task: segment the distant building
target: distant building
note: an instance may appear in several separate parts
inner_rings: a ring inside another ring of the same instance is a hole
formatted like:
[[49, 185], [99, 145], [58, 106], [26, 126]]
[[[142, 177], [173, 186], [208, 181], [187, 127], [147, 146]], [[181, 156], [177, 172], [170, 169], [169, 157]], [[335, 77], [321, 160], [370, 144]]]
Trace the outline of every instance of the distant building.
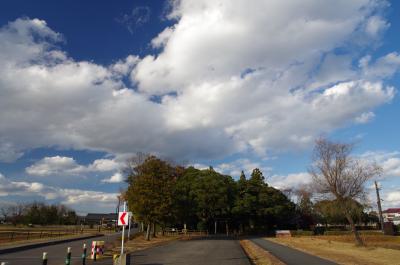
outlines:
[[389, 209], [382, 211], [383, 218], [385, 222], [393, 222], [395, 218], [397, 220], [399, 219], [396, 217], [400, 217], [400, 208], [389, 208]]
[[110, 213], [106, 214], [100, 213], [88, 213], [84, 219], [84, 223], [87, 224], [106, 224], [115, 222], [117, 219], [117, 214], [115, 213]]

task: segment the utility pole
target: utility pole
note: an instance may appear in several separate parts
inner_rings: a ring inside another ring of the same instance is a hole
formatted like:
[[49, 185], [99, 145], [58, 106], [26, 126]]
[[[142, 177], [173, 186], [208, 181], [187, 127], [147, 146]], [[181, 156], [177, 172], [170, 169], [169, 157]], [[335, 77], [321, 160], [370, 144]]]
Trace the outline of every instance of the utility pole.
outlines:
[[384, 222], [382, 212], [381, 201], [379, 191], [380, 190], [378, 186], [377, 181], [374, 181], [376, 190], [377, 198], [377, 202], [379, 214], [379, 219], [381, 227], [382, 233], [384, 230]]
[[118, 200], [118, 204], [116, 208], [116, 216], [117, 216], [116, 218], [117, 220], [115, 220], [115, 231], [117, 231], [118, 217], [119, 215], [121, 200], [121, 196], [119, 195], [117, 196]]

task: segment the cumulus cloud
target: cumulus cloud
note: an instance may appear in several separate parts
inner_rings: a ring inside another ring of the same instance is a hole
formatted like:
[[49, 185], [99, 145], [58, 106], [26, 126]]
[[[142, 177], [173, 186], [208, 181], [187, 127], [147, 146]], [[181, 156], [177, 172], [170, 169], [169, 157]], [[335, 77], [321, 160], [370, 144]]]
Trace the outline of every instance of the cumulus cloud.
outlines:
[[274, 187], [278, 189], [284, 190], [289, 189], [296, 189], [302, 187], [308, 186], [311, 184], [312, 178], [310, 174], [305, 172], [302, 172], [298, 173], [294, 173], [286, 175], [274, 175], [269, 179], [268, 183], [269, 183]]
[[396, 190], [390, 190], [389, 192], [385, 193], [384, 193], [382, 205], [386, 208], [390, 208], [393, 207], [398, 208], [400, 204], [400, 190], [398, 189], [394, 189]]
[[115, 204], [118, 193], [109, 193], [97, 191], [74, 189], [67, 189], [50, 186], [45, 185], [41, 183], [35, 182], [13, 181], [8, 179], [0, 173], [0, 197], [6, 197], [10, 195], [27, 197], [25, 196], [36, 196], [46, 200], [56, 200], [66, 205], [73, 207], [78, 207], [82, 211], [89, 211], [94, 208], [101, 211], [102, 210], [109, 211]]
[[396, 151], [391, 152], [379, 151], [369, 151], [360, 155], [361, 158], [366, 160], [375, 162], [382, 167], [383, 171], [383, 176], [381, 176], [385, 178], [392, 177], [400, 177], [400, 152]]
[[93, 163], [86, 166], [78, 164], [76, 160], [70, 157], [55, 156], [53, 157], [46, 157], [36, 162], [30, 166], [26, 168], [26, 172], [31, 175], [38, 176], [68, 175], [77, 175], [85, 173], [94, 172], [102, 172], [113, 171], [118, 169], [120, 165], [115, 160], [107, 159], [96, 159]]
[[359, 124], [364, 124], [369, 122], [374, 119], [375, 115], [373, 112], [365, 112], [363, 113], [359, 116], [355, 118], [355, 122]]
[[222, 163], [216, 166], [215, 165], [215, 170], [232, 176], [232, 177], [239, 178], [241, 171], [243, 171], [247, 177], [248, 178], [249, 178], [253, 170], [256, 168], [260, 169], [263, 173], [263, 174], [266, 178], [268, 174], [271, 170], [271, 168], [266, 166], [259, 162], [251, 161], [253, 160], [242, 158], [244, 159], [238, 159], [233, 161], [229, 163]]
[[115, 172], [117, 173], [113, 174], [110, 178], [104, 179], [101, 181], [104, 183], [120, 183], [124, 181], [125, 179], [125, 177], [119, 172]]
[[[89, 61], [76, 61], [56, 46], [64, 38], [54, 31], [44, 21], [37, 19], [17, 19], [0, 29], [0, 60], [4, 63], [0, 70], [0, 150], [7, 150], [0, 157], [1, 161], [11, 161], [21, 156], [25, 150], [52, 146], [82, 150], [94, 150], [116, 155], [125, 155], [139, 151], [153, 153], [179, 159], [211, 159], [242, 152], [253, 152], [264, 157], [268, 151], [278, 151], [308, 146], [316, 136], [348, 124], [364, 113], [391, 100], [396, 90], [384, 82], [398, 71], [398, 56], [395, 52], [379, 58], [360, 58], [354, 46], [368, 50], [368, 44], [352, 41], [355, 35], [364, 37], [372, 42], [377, 41], [374, 32], [382, 32], [387, 24], [379, 11], [387, 2], [375, 1], [336, 1], [334, 6], [318, 1], [299, 2], [273, 1], [256, 1], [250, 6], [247, 1], [198, 1], [184, 0], [174, 2], [168, 16], [175, 23], [154, 38], [151, 44], [159, 49], [160, 53], [140, 58], [132, 54], [112, 65], [104, 66]], [[63, 165], [69, 170], [76, 170], [76, 165], [67, 159]], [[129, 75], [136, 88], [127, 87], [123, 79]], [[342, 47], [345, 54], [338, 55], [334, 52]]]

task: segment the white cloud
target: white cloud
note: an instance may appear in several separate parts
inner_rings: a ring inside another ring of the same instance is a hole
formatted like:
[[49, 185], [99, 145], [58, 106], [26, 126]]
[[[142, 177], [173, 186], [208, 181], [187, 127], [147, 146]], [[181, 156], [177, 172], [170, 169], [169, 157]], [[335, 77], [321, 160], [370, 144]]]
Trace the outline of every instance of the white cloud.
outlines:
[[120, 165], [114, 160], [106, 159], [100, 159], [94, 160], [92, 164], [85, 166], [78, 164], [74, 159], [70, 157], [55, 156], [53, 157], [46, 157], [36, 162], [32, 165], [26, 168], [26, 172], [31, 175], [38, 176], [68, 175], [77, 175], [85, 173], [94, 172], [102, 172], [113, 171], [118, 169]]
[[384, 193], [383, 201], [382, 204], [384, 208], [390, 208], [394, 207], [396, 208], [400, 207], [400, 190], [398, 189], [396, 190], [392, 190], [386, 193]]
[[[263, 163], [257, 162], [246, 158], [242, 158], [230, 162], [222, 163], [215, 165], [211, 165], [215, 171], [220, 173], [229, 175], [236, 179], [240, 177], [242, 170], [248, 179], [251, 175], [252, 171], [256, 168], [260, 169], [265, 177], [267, 177], [272, 168], [266, 167]], [[193, 164], [193, 166], [198, 169], [208, 169], [210, 166], [198, 163]], [[263, 159], [267, 161], [267, 157]]]
[[107, 179], [103, 179], [102, 182], [105, 183], [119, 183], [123, 182], [125, 178], [124, 177], [120, 172], [117, 172], [109, 178]]
[[[162, 48], [160, 53], [142, 58], [132, 55], [108, 67], [85, 61], [75, 61], [55, 45], [63, 38], [40, 19], [18, 19], [0, 29], [0, 61], [5, 62], [0, 70], [0, 150], [7, 150], [0, 157], [1, 161], [11, 161], [21, 156], [24, 151], [35, 148], [53, 146], [70, 149], [103, 151], [116, 156], [127, 155], [138, 151], [149, 152], [179, 159], [210, 159], [240, 152], [254, 152], [262, 156], [271, 151], [279, 151], [307, 146], [319, 135], [347, 125], [362, 114], [391, 100], [395, 93], [394, 88], [386, 85], [384, 81], [398, 70], [398, 55], [394, 53], [353, 66], [359, 59], [358, 47], [368, 51], [368, 42], [353, 42], [354, 35], [361, 36], [372, 42], [379, 41], [370, 33], [383, 31], [385, 18], [379, 12], [387, 2], [355, 1], [336, 1], [334, 7], [320, 1], [297, 2], [273, 1], [256, 1], [250, 6], [247, 1], [183, 1], [174, 2], [169, 18], [175, 19], [175, 24], [153, 39], [152, 46]], [[123, 81], [128, 73], [138, 89], [128, 89]], [[349, 52], [339, 56], [334, 53], [339, 48]], [[68, 171], [74, 169], [73, 164], [65, 165]], [[367, 27], [367, 22], [376, 25]]]
[[400, 152], [395, 151], [395, 152], [373, 151], [368, 151], [361, 155], [360, 157], [367, 160], [376, 162], [376, 163], [382, 167], [383, 171], [383, 176], [381, 177], [400, 177]]
[[312, 180], [311, 175], [305, 172], [301, 172], [299, 173], [294, 173], [283, 176], [281, 175], [273, 175], [268, 181], [269, 184], [278, 189], [284, 190], [289, 189], [297, 189], [303, 187], [309, 186], [310, 185]]
[[66, 205], [88, 212], [94, 209], [97, 211], [111, 211], [113, 210], [117, 200], [117, 193], [110, 193], [97, 191], [77, 189], [66, 189], [45, 185], [41, 183], [35, 182], [12, 181], [6, 178], [4, 175], [0, 174], [0, 197], [6, 197], [10, 195], [23, 197], [36, 196], [40, 197], [46, 200], [56, 200]]
[[366, 24], [365, 29], [367, 33], [368, 34], [372, 37], [376, 37], [388, 28], [391, 25], [386, 20], [379, 16], [372, 16], [367, 20]]
[[240, 175], [242, 170], [243, 170], [247, 178], [249, 178], [253, 170], [256, 168], [260, 169], [263, 173], [263, 174], [266, 178], [268, 174], [271, 170], [271, 168], [267, 167], [261, 163], [252, 161], [249, 159], [238, 159], [229, 163], [223, 163], [216, 166], [215, 169], [217, 171], [230, 175], [235, 178], [239, 178]]
[[363, 113], [359, 116], [355, 118], [355, 122], [359, 124], [364, 124], [369, 122], [374, 119], [375, 115], [373, 112], [365, 112]]

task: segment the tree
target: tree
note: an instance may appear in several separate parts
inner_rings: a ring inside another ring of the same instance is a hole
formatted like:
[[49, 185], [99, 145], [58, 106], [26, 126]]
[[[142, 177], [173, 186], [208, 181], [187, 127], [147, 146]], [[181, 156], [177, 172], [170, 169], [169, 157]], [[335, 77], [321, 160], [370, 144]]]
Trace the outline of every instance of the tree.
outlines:
[[203, 228], [208, 227], [219, 218], [230, 219], [236, 193], [235, 190], [235, 183], [230, 176], [223, 175], [210, 168], [206, 170], [200, 170], [197, 177], [194, 182], [193, 189], [194, 194], [197, 207], [197, 215]]
[[[198, 221], [199, 220], [197, 215], [198, 211], [198, 205], [196, 197], [195, 183], [199, 177], [200, 171], [191, 166], [191, 167], [184, 169], [182, 173], [178, 176], [174, 190], [174, 215], [175, 213], [177, 223], [179, 227], [184, 227], [185, 224], [192, 229], [196, 229]], [[204, 229], [201, 226], [200, 229]]]
[[298, 217], [297, 224], [299, 228], [306, 229], [310, 229], [311, 226], [315, 224], [316, 214], [315, 215], [314, 205], [312, 201], [311, 200], [312, 195], [310, 191], [305, 188], [300, 188], [295, 191], [295, 193], [297, 197], [297, 203], [296, 208]]
[[248, 226], [248, 217], [250, 213], [249, 211], [250, 207], [247, 193], [248, 185], [246, 177], [243, 171], [241, 171], [241, 174], [239, 179], [237, 183], [237, 197], [235, 201], [235, 204], [233, 208], [233, 213], [235, 214], [236, 220], [238, 223], [240, 233], [244, 233], [245, 226]]
[[294, 204], [280, 191], [270, 186], [266, 183], [262, 172], [257, 168], [252, 171], [251, 176], [247, 181], [243, 173], [242, 175], [237, 183], [238, 189], [238, 194], [235, 203], [234, 211], [235, 216], [239, 221], [239, 227], [242, 232], [248, 228], [252, 231], [263, 231], [272, 229], [277, 226], [282, 227], [288, 226], [290, 221], [293, 217], [295, 209]]
[[129, 207], [134, 213], [137, 219], [146, 223], [147, 224], [146, 239], [150, 240], [150, 227], [156, 223], [158, 223], [163, 229], [173, 218], [173, 187], [176, 180], [176, 168], [172, 167], [169, 163], [154, 156], [147, 156], [144, 160], [142, 156], [130, 159], [130, 161], [125, 172], [130, 172], [127, 181], [129, 185], [128, 189], [125, 194]]
[[337, 207], [342, 213], [349, 223], [354, 234], [357, 245], [363, 245], [363, 242], [356, 228], [353, 215], [358, 200], [363, 201], [365, 198], [365, 183], [373, 177], [381, 173], [381, 168], [374, 164], [359, 160], [351, 156], [353, 145], [346, 143], [333, 142], [322, 138], [317, 140], [313, 151], [312, 164], [309, 171], [312, 177], [315, 189], [320, 194], [325, 196], [330, 199], [334, 199], [337, 203]]

